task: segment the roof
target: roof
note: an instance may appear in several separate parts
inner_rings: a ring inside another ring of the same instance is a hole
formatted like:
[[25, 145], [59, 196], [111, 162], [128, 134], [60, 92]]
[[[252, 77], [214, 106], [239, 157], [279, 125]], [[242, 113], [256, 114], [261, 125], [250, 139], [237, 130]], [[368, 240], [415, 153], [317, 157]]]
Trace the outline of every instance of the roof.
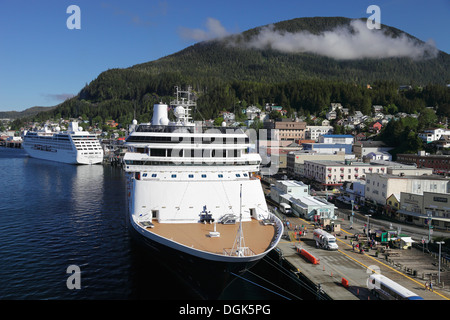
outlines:
[[359, 144], [363, 146], [364, 147], [383, 147], [388, 146], [382, 141], [359, 141], [354, 144]]
[[338, 138], [354, 138], [353, 135], [341, 135], [325, 134], [327, 135], [322, 135], [322, 137]]
[[366, 167], [373, 167], [377, 168], [382, 167], [386, 167], [386, 165], [371, 163], [367, 163], [355, 161], [350, 162], [350, 164], [346, 164], [345, 161], [322, 160], [305, 160], [305, 162], [310, 162], [323, 165], [330, 166], [352, 167], [359, 167], [363, 166]]

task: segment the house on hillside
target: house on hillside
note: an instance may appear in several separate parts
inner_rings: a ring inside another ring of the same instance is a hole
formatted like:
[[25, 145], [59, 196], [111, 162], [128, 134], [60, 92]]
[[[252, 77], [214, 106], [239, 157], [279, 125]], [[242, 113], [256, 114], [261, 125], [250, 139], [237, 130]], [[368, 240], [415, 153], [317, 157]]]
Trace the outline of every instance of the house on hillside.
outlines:
[[381, 129], [384, 126], [379, 122], [378, 121], [374, 123], [370, 126], [369, 131], [378, 133]]

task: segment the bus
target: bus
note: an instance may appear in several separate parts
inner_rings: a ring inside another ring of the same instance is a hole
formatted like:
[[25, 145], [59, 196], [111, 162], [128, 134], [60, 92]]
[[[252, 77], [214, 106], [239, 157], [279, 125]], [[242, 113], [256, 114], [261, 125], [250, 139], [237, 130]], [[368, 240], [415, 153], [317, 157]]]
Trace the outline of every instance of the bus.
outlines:
[[380, 274], [370, 274], [368, 281], [368, 287], [375, 296], [381, 299], [388, 300], [425, 300], [413, 292], [402, 286], [390, 279]]

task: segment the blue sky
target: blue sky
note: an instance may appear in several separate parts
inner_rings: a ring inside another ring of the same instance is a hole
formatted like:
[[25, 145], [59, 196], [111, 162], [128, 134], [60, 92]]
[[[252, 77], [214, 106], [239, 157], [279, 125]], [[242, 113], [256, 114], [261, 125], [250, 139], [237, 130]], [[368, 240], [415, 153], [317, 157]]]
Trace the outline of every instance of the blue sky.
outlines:
[[[237, 33], [259, 26], [300, 17], [329, 16], [342, 16], [352, 18], [370, 17], [366, 11], [369, 5], [379, 5], [381, 12], [381, 23], [401, 29], [424, 41], [433, 40], [438, 49], [450, 53], [450, 42], [448, 22], [450, 17], [450, 0], [421, 1], [417, 0], [369, 0], [335, 1], [307, 0], [303, 1], [283, 0], [271, 1], [261, 0], [253, 1], [241, 0], [215, 1], [193, 0], [189, 1], [171, 0], [124, 1], [114, 0], [38, 0], [0, 0], [0, 111], [21, 110], [34, 106], [52, 106], [61, 102], [70, 95], [75, 95], [102, 72], [112, 68], [123, 68], [157, 59], [176, 52], [207, 37], [224, 33]], [[66, 21], [72, 15], [65, 12], [70, 5], [77, 5], [81, 11], [81, 29], [67, 29]]]

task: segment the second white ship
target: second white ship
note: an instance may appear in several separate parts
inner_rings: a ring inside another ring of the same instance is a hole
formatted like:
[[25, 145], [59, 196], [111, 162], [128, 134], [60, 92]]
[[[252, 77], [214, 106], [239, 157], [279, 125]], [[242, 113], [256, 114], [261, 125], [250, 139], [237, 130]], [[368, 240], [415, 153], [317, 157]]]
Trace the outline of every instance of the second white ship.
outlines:
[[77, 122], [71, 122], [67, 131], [61, 131], [57, 129], [55, 132], [47, 128], [39, 131], [27, 131], [23, 138], [23, 147], [30, 157], [46, 160], [54, 161], [71, 164], [95, 164], [102, 163], [104, 155], [103, 149], [99, 141], [95, 135], [80, 129]]

